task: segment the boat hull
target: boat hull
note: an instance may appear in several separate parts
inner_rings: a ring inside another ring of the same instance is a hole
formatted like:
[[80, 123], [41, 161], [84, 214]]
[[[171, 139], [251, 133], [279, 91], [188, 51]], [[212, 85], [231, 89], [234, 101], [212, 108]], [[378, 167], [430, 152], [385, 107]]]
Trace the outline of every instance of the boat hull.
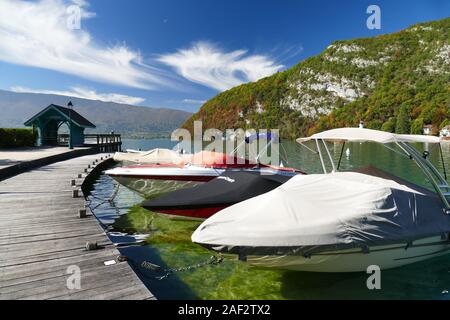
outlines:
[[188, 218], [199, 219], [206, 219], [210, 217], [216, 213], [227, 207], [225, 206], [219, 206], [217, 207], [210, 207], [190, 209], [169, 209], [157, 210], [158, 213], [167, 214], [165, 215], [184, 217], [190, 219]]
[[[227, 168], [214, 168], [191, 166], [180, 167], [175, 165], [138, 165], [133, 166], [118, 168], [106, 171], [107, 176], [108, 175], [124, 186], [140, 194], [149, 199], [158, 197], [169, 192], [193, 187], [203, 183], [208, 182], [224, 173]], [[294, 175], [298, 173], [293, 171], [269, 168], [264, 166], [263, 168], [234, 168], [229, 170], [236, 171], [241, 171], [258, 172], [262, 174], [273, 174]]]
[[211, 217], [216, 213], [230, 206], [268, 192], [280, 186], [290, 180], [294, 176], [277, 174], [271, 175], [262, 175], [258, 172], [238, 171], [229, 170], [218, 177], [202, 185], [186, 190], [182, 190], [176, 191], [164, 196], [144, 202], [141, 206], [150, 211], [157, 212], [169, 215], [189, 217], [204, 219]]
[[450, 241], [443, 241], [440, 236], [436, 236], [419, 241], [408, 247], [406, 243], [387, 246], [377, 247], [370, 248], [369, 253], [364, 253], [360, 250], [355, 249], [327, 252], [315, 254], [310, 257], [288, 255], [280, 256], [247, 256], [247, 262], [252, 265], [259, 267], [280, 269], [309, 272], [337, 273], [360, 272], [366, 272], [368, 267], [373, 265], [378, 266], [382, 270], [390, 269], [400, 267], [414, 263], [437, 257], [450, 253]]
[[207, 181], [181, 180], [174, 180], [155, 178], [139, 178], [123, 176], [112, 176], [112, 178], [122, 185], [138, 193], [148, 199], [155, 198], [170, 192], [183, 189], [190, 188], [194, 187]]

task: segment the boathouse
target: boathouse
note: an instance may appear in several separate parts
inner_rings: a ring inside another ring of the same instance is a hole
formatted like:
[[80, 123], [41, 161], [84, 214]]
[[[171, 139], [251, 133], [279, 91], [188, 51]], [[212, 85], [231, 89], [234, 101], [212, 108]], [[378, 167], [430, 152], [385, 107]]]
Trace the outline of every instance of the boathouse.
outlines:
[[86, 128], [96, 128], [96, 126], [70, 107], [74, 106], [70, 103], [68, 103], [69, 108], [53, 104], [44, 109], [23, 124], [26, 126], [31, 127], [37, 131], [38, 135], [37, 146], [53, 146], [59, 144], [58, 133], [59, 130], [62, 125], [66, 124], [69, 130], [67, 143], [70, 149], [76, 146], [83, 146], [85, 142], [85, 136], [84, 132]]

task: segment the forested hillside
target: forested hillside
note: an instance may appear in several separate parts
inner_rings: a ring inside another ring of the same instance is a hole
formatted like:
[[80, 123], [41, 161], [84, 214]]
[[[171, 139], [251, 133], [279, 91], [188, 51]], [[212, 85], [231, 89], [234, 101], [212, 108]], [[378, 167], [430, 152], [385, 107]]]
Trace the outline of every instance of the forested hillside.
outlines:
[[218, 95], [204, 104], [200, 110], [183, 125], [191, 129], [194, 120], [203, 120], [205, 127], [222, 129], [231, 128], [279, 128], [284, 138], [293, 138], [330, 128], [348, 126], [357, 126], [361, 120], [370, 128], [400, 133], [421, 133], [424, 125], [432, 125], [436, 133], [443, 126], [450, 124], [450, 17], [443, 20], [419, 24], [397, 33], [368, 38], [334, 42], [321, 54], [310, 58], [287, 70], [256, 82], [239, 86]]

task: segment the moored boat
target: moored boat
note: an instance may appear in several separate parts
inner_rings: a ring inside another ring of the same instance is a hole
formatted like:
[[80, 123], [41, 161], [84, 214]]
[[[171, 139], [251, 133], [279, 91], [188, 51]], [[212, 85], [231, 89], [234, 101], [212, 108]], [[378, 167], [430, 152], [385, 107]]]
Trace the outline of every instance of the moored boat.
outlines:
[[[298, 141], [302, 144], [313, 141], [325, 174], [297, 175], [275, 190], [224, 209], [202, 223], [192, 236], [192, 241], [215, 251], [235, 254], [250, 264], [265, 267], [314, 272], [353, 272], [366, 271], [369, 266], [376, 265], [383, 269], [394, 268], [446, 254], [450, 252], [449, 234], [450, 230], [450, 188], [445, 178], [428, 160], [428, 152], [421, 153], [410, 144], [420, 142], [438, 145], [440, 139], [436, 137], [408, 135], [399, 135], [367, 129], [346, 128], [327, 131]], [[353, 141], [379, 143], [397, 152], [401, 152], [409, 159], [414, 161], [431, 183], [433, 191], [421, 187], [376, 168], [369, 168], [355, 172], [340, 172], [327, 146], [326, 141], [341, 142]], [[327, 171], [326, 162], [331, 163], [331, 172]]]
[[[154, 198], [169, 192], [192, 187], [209, 181], [223, 174], [226, 170], [239, 171], [254, 172], [262, 174], [276, 174], [293, 175], [298, 172], [294, 169], [261, 164], [257, 160], [251, 160], [218, 152], [206, 151], [202, 151], [192, 155], [183, 155], [182, 161], [175, 163], [164, 163], [142, 164], [120, 167], [106, 171], [106, 174], [110, 176], [121, 184], [141, 194], [147, 198]], [[263, 135], [254, 135], [245, 139], [244, 143], [250, 143], [258, 139]], [[279, 138], [274, 135], [264, 134], [264, 138], [269, 140], [269, 144]], [[262, 151], [267, 153], [267, 147]]]
[[177, 165], [173, 164], [151, 164], [135, 165], [116, 168], [106, 171], [106, 174], [110, 176], [123, 185], [143, 195], [148, 198], [153, 198], [173, 191], [193, 187], [211, 180], [219, 176], [228, 170], [250, 172], [267, 175], [277, 174], [290, 175], [294, 175], [298, 173], [295, 169], [253, 164], [248, 162], [244, 164], [228, 164], [224, 163], [218, 164], [214, 164], [194, 165], [189, 163]]
[[290, 180], [294, 176], [289, 172], [286, 174], [281, 173], [270, 175], [262, 175], [258, 172], [242, 171], [226, 171], [226, 172], [207, 183], [188, 189], [175, 191], [162, 196], [156, 199], [146, 201], [141, 205], [148, 210], [170, 215], [204, 219], [227, 207], [270, 191]]
[[119, 162], [130, 164], [177, 164], [182, 163], [185, 159], [187, 155], [184, 155], [176, 151], [168, 149], [163, 149], [158, 148], [147, 151], [129, 150], [126, 152], [116, 152], [113, 157], [114, 161]]

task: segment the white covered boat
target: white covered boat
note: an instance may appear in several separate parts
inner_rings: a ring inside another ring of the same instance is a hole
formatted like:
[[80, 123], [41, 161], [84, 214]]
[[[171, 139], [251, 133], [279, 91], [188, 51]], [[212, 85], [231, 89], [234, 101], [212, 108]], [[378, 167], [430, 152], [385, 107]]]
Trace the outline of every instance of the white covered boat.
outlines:
[[183, 162], [186, 157], [182, 154], [174, 150], [157, 148], [149, 151], [126, 150], [128, 152], [116, 152], [113, 157], [114, 161], [119, 162], [141, 164], [160, 164], [164, 163], [173, 164], [178, 164]]
[[[299, 175], [273, 191], [226, 208], [204, 222], [192, 235], [192, 241], [216, 251], [237, 254], [241, 259], [257, 266], [316, 272], [351, 272], [366, 271], [369, 266], [376, 265], [383, 269], [398, 267], [449, 253], [450, 211], [449, 200], [450, 188], [445, 179], [427, 159], [427, 153], [421, 154], [408, 143], [413, 142], [440, 143], [439, 138], [407, 135], [399, 135], [371, 130], [350, 128], [332, 130], [318, 134], [306, 139], [299, 139], [300, 143], [315, 142], [317, 152], [326, 174]], [[385, 144], [390, 149], [392, 144], [418, 165], [434, 187], [433, 192], [372, 167], [355, 172], [339, 172], [325, 141], [370, 141]], [[327, 173], [325, 156], [332, 165], [332, 171]]]

